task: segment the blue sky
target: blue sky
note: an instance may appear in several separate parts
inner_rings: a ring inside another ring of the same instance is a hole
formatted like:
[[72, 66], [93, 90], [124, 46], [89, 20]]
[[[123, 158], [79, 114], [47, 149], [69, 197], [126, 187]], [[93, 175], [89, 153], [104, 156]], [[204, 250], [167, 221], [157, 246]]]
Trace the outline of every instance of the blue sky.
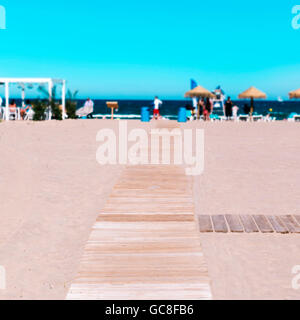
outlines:
[[67, 79], [69, 88], [79, 90], [82, 98], [89, 96], [96, 98], [152, 98], [155, 94], [165, 99], [182, 98], [185, 91], [189, 89], [190, 78], [194, 78], [200, 85], [212, 90], [220, 83], [233, 98], [253, 84], [266, 92], [269, 97], [286, 96], [289, 91], [300, 87], [300, 29], [294, 30], [291, 26], [292, 8], [297, 2], [287, 0], [283, 1], [255, 0], [248, 2], [232, 0], [226, 1], [217, 0], [213, 1], [191, 0], [187, 1], [165, 0], [139, 1], [135, 0], [117, 0], [111, 1], [87, 0], [83, 2], [64, 1], [60, 0], [44, 1], [33, 0], [29, 1], [0, 0], [0, 4], [6, 8], [7, 16], [7, 30], [0, 30], [0, 77], [50, 77]]

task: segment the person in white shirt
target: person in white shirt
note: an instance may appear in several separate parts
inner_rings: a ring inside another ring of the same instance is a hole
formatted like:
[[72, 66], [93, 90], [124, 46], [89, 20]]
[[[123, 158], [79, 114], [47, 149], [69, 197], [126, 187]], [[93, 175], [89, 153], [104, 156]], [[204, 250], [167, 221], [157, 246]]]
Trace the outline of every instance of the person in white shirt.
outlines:
[[197, 97], [193, 97], [192, 100], [194, 111], [194, 115], [196, 115], [197, 117], [198, 113], [198, 102]]
[[162, 106], [163, 102], [157, 97], [155, 97], [154, 102], [154, 108], [153, 115], [156, 120], [158, 120], [158, 119], [160, 115], [159, 110], [161, 104]]
[[239, 111], [238, 105], [237, 107], [236, 105], [232, 107], [232, 110], [234, 121], [237, 121], [238, 119], [238, 109]]
[[87, 115], [87, 118], [89, 118], [93, 119], [93, 116], [92, 115], [94, 111], [94, 103], [89, 97], [85, 103], [84, 108], [84, 109]]

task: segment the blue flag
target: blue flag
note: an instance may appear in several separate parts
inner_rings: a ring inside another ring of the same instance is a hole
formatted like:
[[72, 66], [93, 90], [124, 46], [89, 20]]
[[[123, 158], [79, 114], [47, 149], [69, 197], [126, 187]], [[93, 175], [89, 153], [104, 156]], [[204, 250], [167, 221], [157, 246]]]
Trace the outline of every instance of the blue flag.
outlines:
[[197, 82], [193, 79], [191, 79], [191, 90], [197, 87]]

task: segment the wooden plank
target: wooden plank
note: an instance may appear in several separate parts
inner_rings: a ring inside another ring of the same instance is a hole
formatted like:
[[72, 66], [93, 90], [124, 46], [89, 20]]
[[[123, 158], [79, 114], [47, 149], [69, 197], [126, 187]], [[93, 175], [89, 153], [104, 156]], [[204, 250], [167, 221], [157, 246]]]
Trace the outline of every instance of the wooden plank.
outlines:
[[296, 220], [299, 225], [300, 225], [300, 216], [299, 215], [295, 215], [293, 216], [295, 220]]
[[286, 226], [288, 229], [290, 233], [300, 233], [300, 227], [294, 219], [293, 219], [292, 215], [282, 215], [284, 216], [280, 216], [280, 218]]
[[[127, 167], [123, 176], [114, 188], [108, 202], [99, 215], [94, 225], [80, 262], [79, 271], [69, 291], [67, 299], [72, 300], [80, 299], [105, 300], [169, 300], [180, 299], [187, 300], [211, 299], [212, 296], [206, 263], [201, 248], [198, 229], [195, 221], [194, 208], [192, 197], [191, 178], [186, 178], [183, 167], [159, 166], [144, 166], [142, 167]], [[207, 222], [211, 218], [206, 215], [206, 226]], [[166, 178], [162, 177], [162, 172]]]
[[210, 216], [208, 215], [199, 215], [198, 218], [200, 232], [204, 233], [209, 232], [207, 233], [213, 232], [213, 228]]
[[268, 220], [272, 226], [276, 233], [286, 234], [290, 232], [289, 231], [285, 224], [278, 218], [280, 217], [274, 216], [266, 216]]
[[97, 221], [112, 221], [116, 222], [135, 221], [137, 222], [142, 221], [150, 221], [155, 222], [159, 221], [163, 222], [168, 221], [189, 221], [193, 222], [194, 220], [194, 216], [192, 215], [185, 215], [165, 214], [157, 215], [159, 214], [154, 215], [150, 214], [149, 215], [123, 214], [119, 215], [105, 214], [100, 214], [97, 219]]
[[253, 219], [250, 215], [240, 215], [240, 218], [243, 225], [244, 229], [246, 233], [254, 233], [259, 232], [259, 230], [255, 223]]
[[241, 223], [238, 215], [225, 215], [226, 220], [229, 226], [230, 231], [234, 233], [240, 233], [244, 232], [244, 229]]
[[228, 231], [228, 229], [224, 215], [214, 215], [213, 214], [212, 219], [214, 230], [215, 232], [220, 233], [227, 233]]
[[264, 215], [253, 215], [253, 217], [258, 227], [262, 233], [273, 233], [274, 231], [272, 227], [269, 222]]

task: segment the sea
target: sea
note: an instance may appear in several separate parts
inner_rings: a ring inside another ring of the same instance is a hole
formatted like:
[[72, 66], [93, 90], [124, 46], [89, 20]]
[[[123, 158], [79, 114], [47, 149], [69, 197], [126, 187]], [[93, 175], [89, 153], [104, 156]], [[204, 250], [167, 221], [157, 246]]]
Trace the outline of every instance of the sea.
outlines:
[[[254, 102], [254, 112], [259, 115], [265, 115], [269, 114], [279, 120], [287, 119], [290, 114], [294, 112], [300, 115], [300, 101], [294, 100], [283, 101], [283, 102], [267, 100], [258, 100]], [[114, 100], [119, 102], [119, 108], [115, 115], [116, 118], [125, 119], [140, 119], [141, 115], [141, 108], [146, 107], [153, 108], [153, 100]], [[163, 104], [160, 109], [160, 112], [163, 117], [172, 120], [177, 119], [179, 108], [192, 103], [190, 99], [184, 100], [163, 100]], [[94, 100], [94, 117], [104, 118], [102, 117], [110, 117], [110, 109], [107, 108], [106, 103], [109, 100]], [[239, 107], [239, 114], [244, 114], [244, 105], [246, 104], [250, 105], [250, 100], [238, 100], [232, 102]], [[222, 116], [224, 111], [221, 108], [217, 109], [215, 108], [213, 113]], [[85, 102], [84, 100], [77, 100], [77, 109], [83, 106]], [[17, 105], [21, 105], [21, 99], [16, 99]]]
[[[263, 100], [254, 102], [254, 112], [259, 115], [265, 115], [269, 114], [279, 120], [287, 119], [290, 114], [294, 112], [300, 115], [300, 101], [282, 101], [284, 102], [274, 101]], [[114, 100], [119, 102], [119, 108], [115, 115], [116, 118], [125, 119], [139, 119], [141, 114], [141, 107], [148, 107], [152, 108], [153, 104], [153, 100]], [[178, 112], [179, 108], [191, 104], [191, 100], [164, 100], [160, 110], [161, 115], [166, 118], [172, 120], [177, 119]], [[107, 100], [94, 100], [94, 116], [101, 118], [104, 116], [109, 117], [110, 115], [110, 109], [107, 108], [106, 104]], [[239, 100], [232, 102], [239, 107], [239, 114], [244, 114], [244, 105], [246, 104], [250, 105], [250, 100]], [[214, 108], [214, 114], [223, 115], [223, 110], [220, 108], [218, 109]], [[83, 106], [85, 101], [83, 100], [78, 100], [77, 106], [79, 108]]]

